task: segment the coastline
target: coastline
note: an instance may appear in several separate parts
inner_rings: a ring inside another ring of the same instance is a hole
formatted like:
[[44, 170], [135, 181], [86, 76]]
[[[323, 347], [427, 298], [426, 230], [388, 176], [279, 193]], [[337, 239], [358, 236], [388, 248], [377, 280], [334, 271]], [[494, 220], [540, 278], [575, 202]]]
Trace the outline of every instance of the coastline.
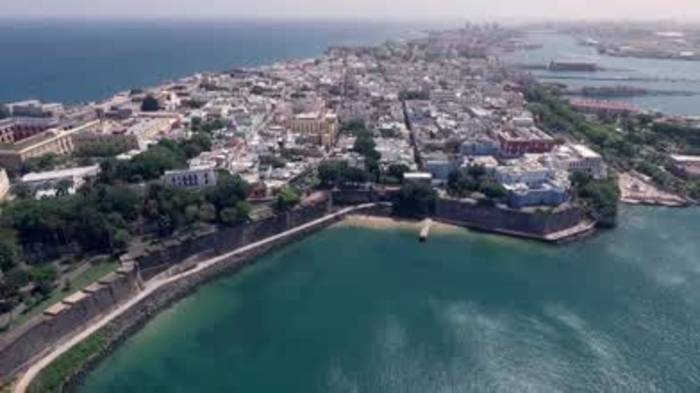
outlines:
[[[374, 208], [376, 204], [365, 204], [341, 210], [277, 235], [197, 263], [193, 268], [171, 276], [159, 277], [145, 283], [144, 288], [133, 297], [110, 312], [89, 323], [83, 330], [67, 338], [31, 364], [27, 370], [18, 377], [12, 389], [12, 393], [38, 392], [54, 392], [75, 391], [80, 385], [85, 377], [104, 357], [109, 355], [119, 344], [136, 332], [155, 316], [173, 304], [194, 292], [198, 287], [224, 275], [236, 273], [259, 257], [312, 234], [340, 221], [351, 212]], [[34, 384], [42, 377], [42, 373], [76, 348], [83, 342], [101, 334], [106, 334], [106, 343], [100, 350], [88, 354], [70, 369], [68, 375], [63, 375], [59, 386], [50, 390], [38, 390]]]

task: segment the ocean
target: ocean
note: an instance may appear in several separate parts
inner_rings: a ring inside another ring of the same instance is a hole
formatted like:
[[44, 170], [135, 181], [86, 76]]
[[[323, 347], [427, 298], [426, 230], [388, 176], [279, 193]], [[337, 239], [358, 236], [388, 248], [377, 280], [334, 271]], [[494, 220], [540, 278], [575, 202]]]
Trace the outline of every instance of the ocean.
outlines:
[[377, 44], [388, 39], [408, 38], [418, 36], [430, 25], [368, 22], [270, 21], [146, 21], [14, 20], [0, 19], [0, 103], [30, 98], [71, 103], [91, 101], [107, 98], [119, 91], [148, 86], [203, 71], [219, 71], [238, 66], [256, 66], [290, 58], [305, 58], [320, 55], [328, 46]]
[[237, 275], [222, 278], [204, 286], [151, 321], [104, 360], [79, 389], [79, 393], [194, 392], [416, 393], [451, 392], [693, 392], [700, 386], [700, 246], [696, 240], [700, 227], [700, 209], [622, 208], [619, 228], [573, 244], [554, 246], [462, 230], [451, 233], [433, 232], [427, 243], [418, 243], [416, 230], [333, 227], [261, 258], [257, 264]]

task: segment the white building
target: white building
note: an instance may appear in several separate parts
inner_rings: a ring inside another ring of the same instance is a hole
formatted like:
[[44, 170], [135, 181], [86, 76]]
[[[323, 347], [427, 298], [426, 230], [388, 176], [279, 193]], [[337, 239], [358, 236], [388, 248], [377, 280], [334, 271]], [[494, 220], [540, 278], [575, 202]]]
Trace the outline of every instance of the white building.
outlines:
[[73, 194], [85, 183], [87, 179], [96, 177], [100, 171], [99, 165], [92, 165], [94, 166], [79, 167], [36, 173], [30, 173], [23, 176], [20, 180], [21, 183], [29, 187], [30, 190], [38, 196], [52, 196], [56, 194], [60, 185], [65, 182], [68, 187], [67, 190], [68, 194]]
[[602, 157], [597, 153], [585, 145], [581, 144], [567, 144], [556, 147], [553, 156], [553, 164], [555, 168], [562, 170], [566, 170], [570, 172], [581, 172], [586, 173], [597, 179], [604, 178], [607, 174], [606, 168]]
[[160, 180], [165, 184], [181, 188], [203, 188], [216, 185], [217, 179], [217, 175], [213, 166], [205, 166], [203, 167], [193, 167], [189, 169], [166, 171]]

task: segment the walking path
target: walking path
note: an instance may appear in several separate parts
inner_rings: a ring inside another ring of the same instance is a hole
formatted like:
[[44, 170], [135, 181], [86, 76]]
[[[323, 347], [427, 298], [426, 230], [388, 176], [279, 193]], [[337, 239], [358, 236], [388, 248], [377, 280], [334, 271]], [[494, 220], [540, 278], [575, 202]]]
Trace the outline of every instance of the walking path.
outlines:
[[370, 203], [346, 208], [284, 232], [199, 263], [195, 268], [169, 277], [158, 276], [146, 282], [142, 290], [129, 300], [95, 322], [67, 341], [57, 346], [50, 352], [31, 366], [21, 377], [13, 389], [13, 393], [25, 393], [33, 380], [41, 371], [60, 356], [85, 339], [105, 326], [119, 316], [163, 286], [216, 265], [230, 258], [262, 246], [267, 245], [285, 237], [298, 233], [328, 221], [332, 221], [351, 212], [377, 206], [373, 203]]

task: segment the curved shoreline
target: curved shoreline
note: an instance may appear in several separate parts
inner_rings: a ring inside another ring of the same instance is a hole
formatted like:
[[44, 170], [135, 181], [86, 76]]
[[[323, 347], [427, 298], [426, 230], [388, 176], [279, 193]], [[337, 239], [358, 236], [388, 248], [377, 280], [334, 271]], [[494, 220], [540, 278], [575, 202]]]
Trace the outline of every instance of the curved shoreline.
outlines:
[[86, 339], [102, 332], [108, 334], [108, 343], [104, 349], [87, 357], [63, 382], [60, 391], [73, 390], [78, 387], [86, 374], [121, 343], [161, 311], [190, 294], [200, 286], [222, 275], [238, 271], [256, 258], [269, 252], [315, 232], [341, 220], [349, 213], [377, 207], [377, 204], [365, 204], [341, 210], [282, 233], [270, 237], [213, 258], [200, 262], [192, 269], [170, 276], [154, 278], [145, 284], [143, 289], [126, 302], [94, 322], [80, 332], [54, 348], [31, 366], [20, 377], [12, 390], [13, 393], [23, 393], [31, 391], [32, 384], [41, 372]]

